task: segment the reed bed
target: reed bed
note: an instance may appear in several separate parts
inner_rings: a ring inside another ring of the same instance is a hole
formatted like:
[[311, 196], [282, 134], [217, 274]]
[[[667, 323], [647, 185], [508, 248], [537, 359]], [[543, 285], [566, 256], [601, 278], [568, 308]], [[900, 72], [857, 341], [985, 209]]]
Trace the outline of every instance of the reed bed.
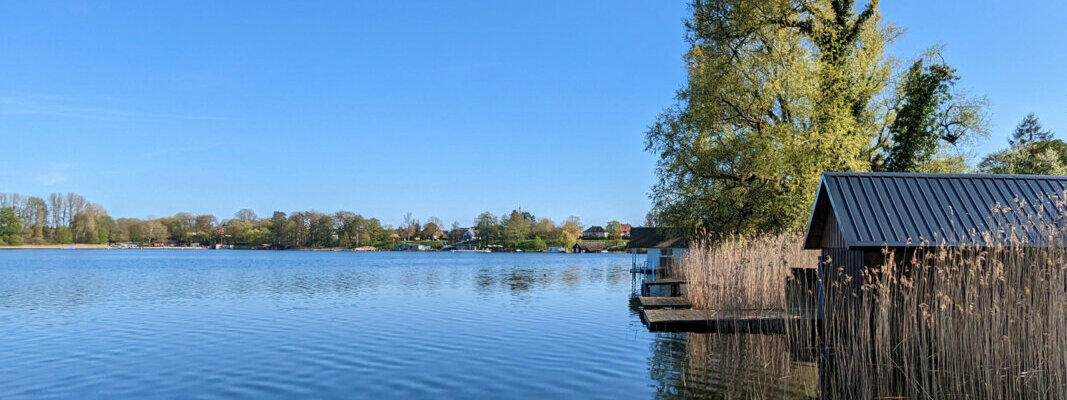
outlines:
[[988, 246], [925, 247], [903, 252], [884, 251], [884, 263], [864, 271], [858, 291], [846, 283], [851, 277], [835, 280], [826, 290], [824, 390], [829, 397], [848, 398], [904, 397], [909, 398], [1051, 399], [1067, 399], [1067, 252], [1057, 248], [1030, 248], [1019, 243]]
[[[1041, 243], [1028, 243], [1009, 229], [992, 234], [972, 234], [976, 244], [964, 246], [929, 245], [903, 250], [882, 249], [857, 276], [848, 276], [835, 261], [801, 249], [801, 235], [783, 235], [755, 238], [737, 237], [697, 241], [673, 273], [688, 279], [687, 296], [695, 309], [738, 310], [775, 310], [792, 308], [787, 291], [793, 276], [791, 268], [823, 264], [823, 319], [816, 339], [801, 329], [791, 329], [771, 340], [786, 340], [791, 348], [817, 348], [821, 398], [1067, 399], [1067, 249], [1067, 234], [1057, 228]], [[714, 334], [693, 337], [690, 359], [713, 362], [717, 359], [753, 359], [772, 376], [790, 376], [788, 367], [795, 358], [775, 358], [783, 352], [778, 345]], [[726, 397], [781, 398], [794, 391], [784, 386], [783, 380], [750, 381], [748, 390]], [[754, 364], [738, 363], [738, 375]], [[1030, 223], [1030, 227], [1061, 226]]]
[[699, 239], [693, 242], [688, 253], [677, 265], [674, 273], [688, 281], [686, 287], [688, 299], [695, 309], [732, 310], [784, 310], [790, 307], [786, 288], [793, 278], [792, 268], [815, 268], [818, 264], [818, 252], [803, 250], [798, 244], [802, 239], [801, 234], [784, 234], [780, 235], [756, 237], [730, 236], [719, 239]]
[[[694, 309], [736, 311], [737, 315], [754, 314], [769, 311], [787, 311], [798, 314], [811, 312], [814, 305], [814, 285], [804, 286], [794, 280], [794, 268], [812, 269], [818, 266], [818, 252], [801, 250], [799, 233], [773, 236], [753, 237], [738, 236], [699, 239], [692, 242], [688, 253], [670, 272], [675, 277], [687, 279], [686, 296]], [[686, 384], [690, 394], [705, 390], [716, 393], [715, 398], [809, 398], [817, 391], [816, 352], [817, 339], [811, 326], [786, 325], [784, 331], [773, 334], [740, 333], [728, 334], [689, 334], [686, 348], [688, 363]]]

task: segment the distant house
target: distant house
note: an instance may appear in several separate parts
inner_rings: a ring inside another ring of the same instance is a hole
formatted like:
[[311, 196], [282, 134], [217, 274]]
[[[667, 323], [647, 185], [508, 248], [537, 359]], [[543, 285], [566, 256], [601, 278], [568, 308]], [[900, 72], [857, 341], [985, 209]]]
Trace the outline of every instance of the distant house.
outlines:
[[[627, 247], [635, 253], [640, 249], [647, 249], [645, 268], [654, 269], [663, 269], [671, 267], [682, 259], [689, 249], [689, 238], [669, 238], [665, 228], [632, 228], [630, 238]], [[643, 266], [635, 265], [636, 269]]]
[[604, 242], [579, 242], [574, 245], [572, 249], [573, 253], [598, 253], [606, 250], [608, 245]]
[[394, 246], [392, 250], [395, 251], [427, 251], [431, 250], [431, 247], [426, 245], [411, 243], [402, 243]]
[[592, 239], [602, 239], [607, 238], [607, 231], [601, 226], [592, 226], [584, 231], [582, 235], [583, 238]]
[[629, 239], [631, 235], [632, 225], [630, 224], [622, 224], [621, 227], [621, 237], [625, 239]]
[[463, 232], [462, 236], [462, 240], [465, 241], [472, 241], [477, 239], [477, 237], [476, 232], [472, 229], [474, 228], [468, 228]]

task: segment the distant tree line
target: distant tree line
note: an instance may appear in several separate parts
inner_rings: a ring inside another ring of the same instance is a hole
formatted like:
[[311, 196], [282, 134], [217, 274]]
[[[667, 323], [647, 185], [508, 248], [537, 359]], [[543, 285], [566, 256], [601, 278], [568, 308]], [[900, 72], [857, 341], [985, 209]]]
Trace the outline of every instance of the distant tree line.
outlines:
[[[351, 248], [372, 246], [384, 249], [403, 241], [421, 241], [438, 247], [450, 243], [470, 242], [480, 247], [495, 245], [532, 251], [542, 251], [551, 246], [572, 247], [582, 235], [583, 227], [579, 218], [573, 215], [557, 226], [550, 218], [537, 218], [528, 211], [517, 210], [498, 216], [488, 212], [481, 213], [470, 226], [463, 226], [457, 221], [446, 228], [438, 217], [428, 217], [424, 223], [407, 212], [399, 228], [383, 223], [378, 219], [347, 211], [324, 213], [312, 210], [288, 213], [276, 211], [268, 218], [262, 218], [250, 209], [241, 209], [225, 221], [209, 214], [178, 213], [172, 216], [152, 219], [112, 218], [103, 207], [73, 193], [50, 195], [47, 199], [10, 193], [0, 195], [0, 245], [45, 244], [99, 244], [123, 242], [136, 242], [146, 245], [164, 243], [178, 245], [230, 244], [243, 247], [269, 245], [276, 248]], [[614, 231], [619, 231], [617, 220], [608, 224]]]

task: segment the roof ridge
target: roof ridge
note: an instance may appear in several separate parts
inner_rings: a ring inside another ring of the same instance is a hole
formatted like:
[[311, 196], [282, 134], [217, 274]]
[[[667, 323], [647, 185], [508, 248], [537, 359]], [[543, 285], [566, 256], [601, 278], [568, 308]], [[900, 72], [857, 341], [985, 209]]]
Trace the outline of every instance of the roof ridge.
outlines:
[[1018, 179], [1039, 180], [1044, 179], [1067, 180], [1067, 176], [1055, 175], [1003, 174], [959, 173], [926, 173], [904, 172], [823, 172], [822, 177], [845, 177], [856, 176], [861, 177], [865, 176], [876, 177], [901, 177], [944, 178], [983, 179]]

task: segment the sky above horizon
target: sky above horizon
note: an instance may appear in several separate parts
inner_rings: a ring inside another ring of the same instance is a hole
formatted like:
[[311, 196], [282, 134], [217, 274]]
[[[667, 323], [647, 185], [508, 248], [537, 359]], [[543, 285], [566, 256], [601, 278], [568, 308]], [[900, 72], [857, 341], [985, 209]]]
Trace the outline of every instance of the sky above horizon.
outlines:
[[[406, 211], [423, 220], [431, 216], [467, 225], [483, 210], [501, 214], [518, 207], [559, 221], [576, 214], [589, 226], [616, 219], [638, 225], [648, 210], [655, 158], [644, 150], [644, 132], [684, 83], [684, 1], [617, 1], [613, 2], [523, 1], [254, 3], [250, 2], [114, 2], [62, 1], [9, 2], [0, 4], [0, 133], [4, 147], [0, 191], [42, 196], [52, 192], [77, 192], [117, 216], [164, 216], [183, 211], [229, 217], [243, 207], [267, 217], [274, 210], [350, 210], [397, 225]], [[1020, 7], [993, 1], [930, 3], [910, 0], [880, 3], [884, 18], [907, 30], [889, 53], [906, 60], [939, 43], [971, 94], [989, 96], [993, 135], [979, 149], [980, 155], [1005, 147], [1007, 134], [1028, 111], [1061, 136], [1067, 134], [1066, 26], [1057, 20], [1067, 13], [1067, 3], [1044, 1]]]

